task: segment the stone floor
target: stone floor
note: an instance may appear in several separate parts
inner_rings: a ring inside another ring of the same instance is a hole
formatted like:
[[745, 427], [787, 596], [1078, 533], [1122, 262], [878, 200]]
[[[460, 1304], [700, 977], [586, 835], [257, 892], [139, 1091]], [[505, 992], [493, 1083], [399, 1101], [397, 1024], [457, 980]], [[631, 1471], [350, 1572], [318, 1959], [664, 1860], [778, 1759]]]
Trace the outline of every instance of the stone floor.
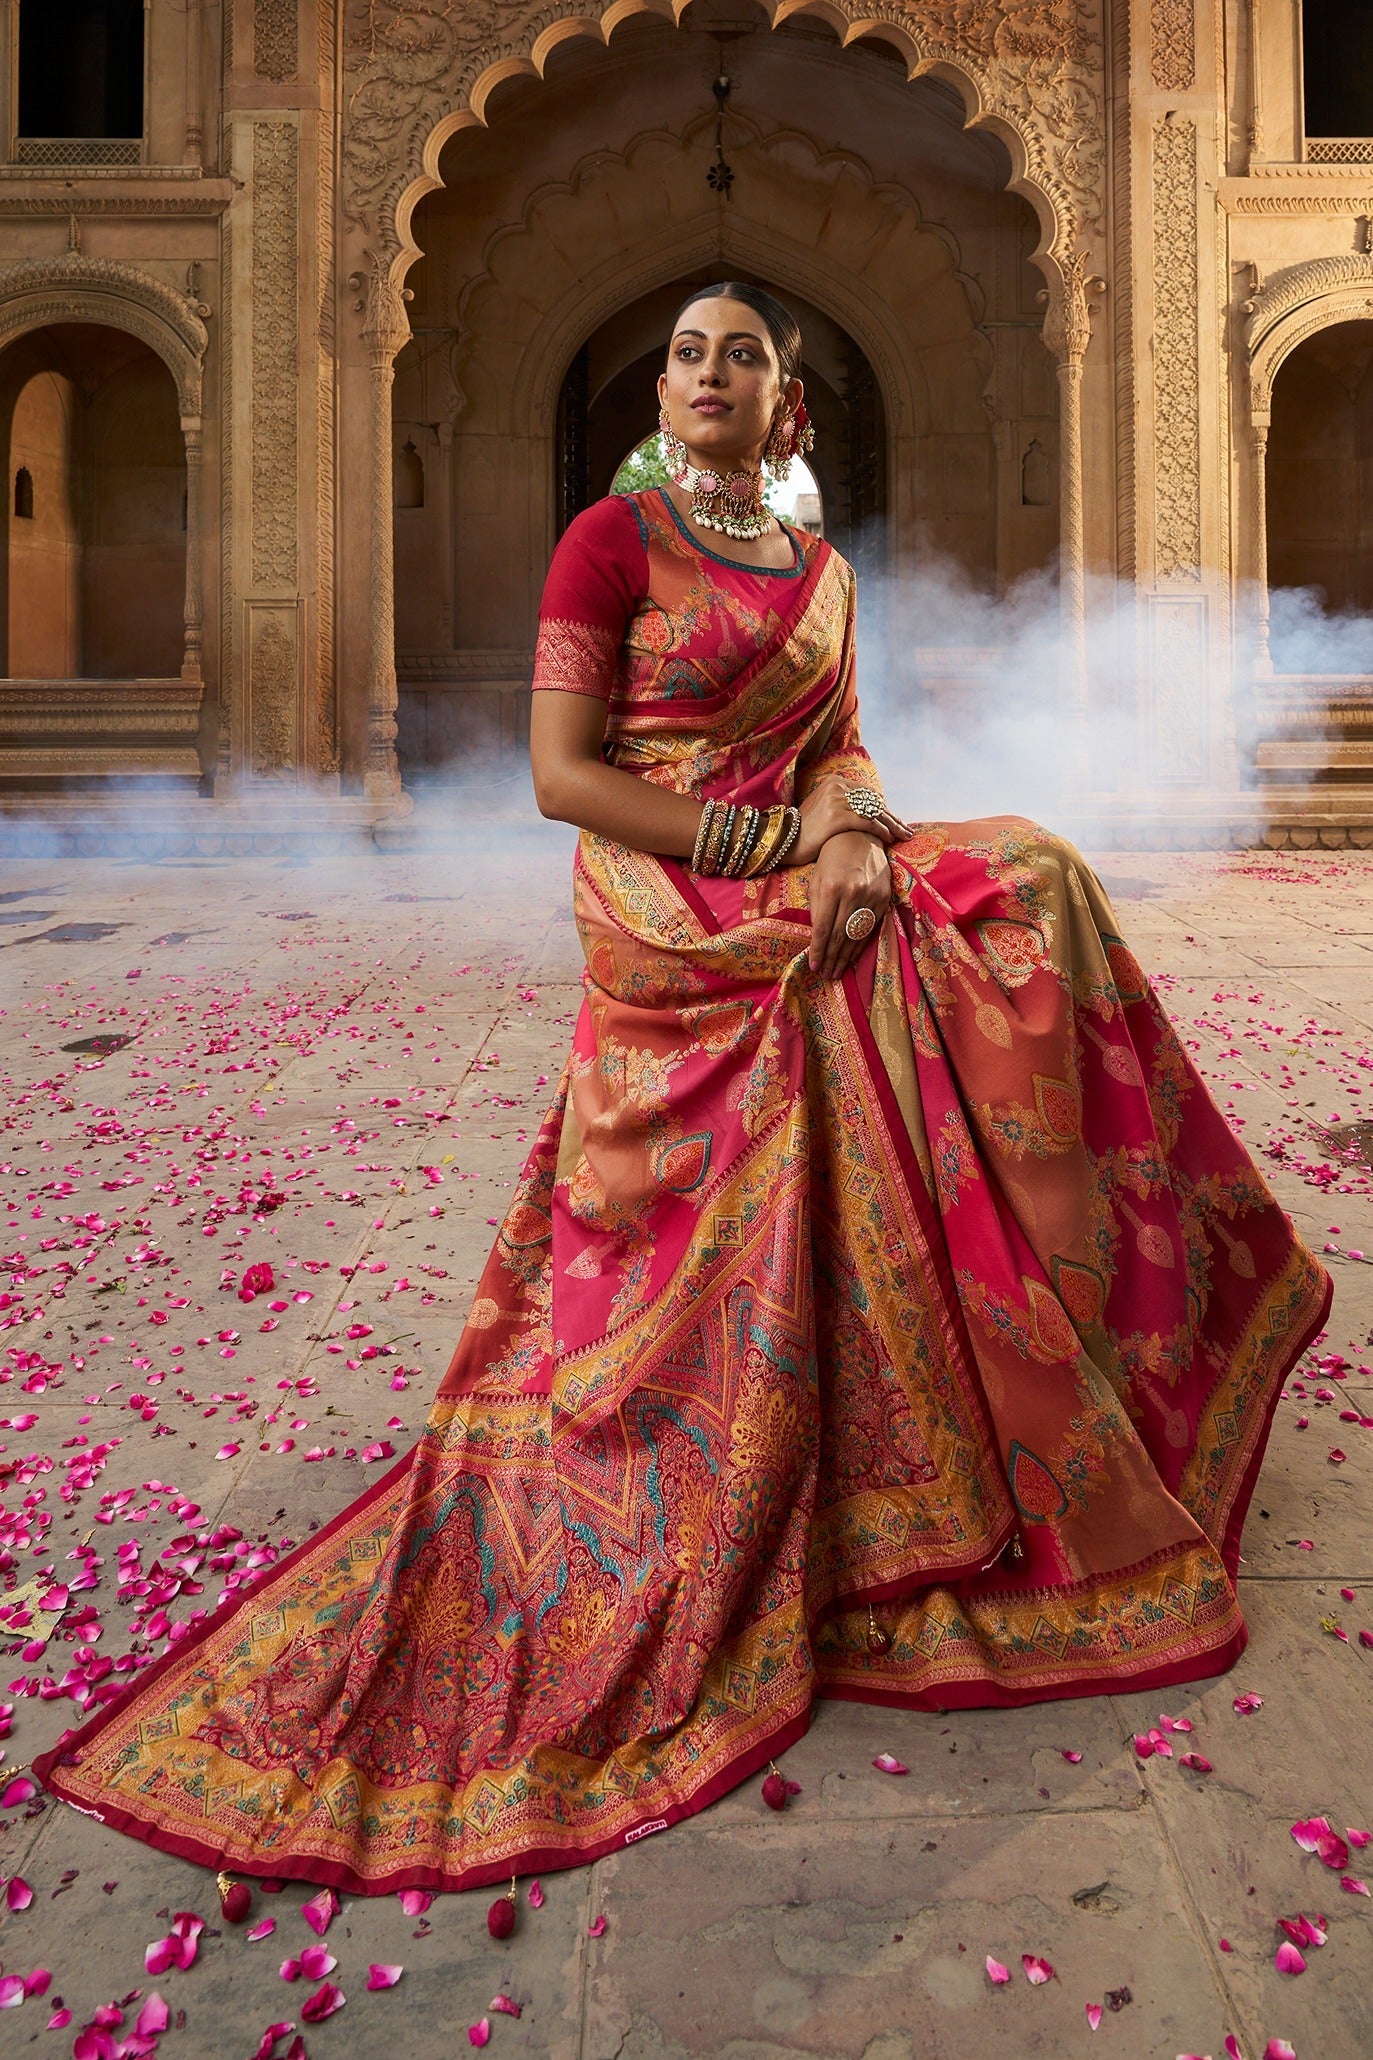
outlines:
[[[1127, 933], [1155, 974], [1216, 1092], [1338, 1280], [1325, 1371], [1308, 1368], [1282, 1404], [1246, 1538], [1244, 1597], [1254, 1640], [1234, 1675], [1165, 1698], [1195, 1728], [1172, 1758], [1137, 1759], [1131, 1735], [1159, 1724], [1159, 1698], [1108, 1699], [939, 1719], [829, 1703], [785, 1764], [803, 1792], [783, 1817], [762, 1807], [756, 1780], [681, 1828], [588, 1870], [554, 1877], [503, 1947], [484, 1931], [489, 1892], [440, 1899], [418, 1920], [387, 1900], [347, 1900], [328, 1937], [347, 2008], [306, 2034], [311, 2056], [453, 2056], [486, 2017], [493, 2051], [595, 2059], [964, 2059], [1086, 2053], [1140, 2060], [1241, 2051], [1340, 2060], [1373, 2052], [1368, 1921], [1358, 1850], [1339, 1872], [1298, 1849], [1289, 1826], [1315, 1813], [1341, 1829], [1373, 1823], [1365, 1628], [1373, 1627], [1373, 1381], [1365, 1355], [1373, 1307], [1373, 1213], [1359, 1130], [1373, 1086], [1373, 861], [1358, 855], [1113, 855], [1102, 861]], [[0, 1061], [10, 1104], [0, 1151], [0, 1208], [7, 1209], [0, 1403], [0, 1567], [13, 1591], [90, 1536], [101, 1563], [45, 1649], [11, 1625], [0, 1691], [15, 1706], [4, 1771], [20, 1767], [73, 1719], [74, 1666], [166, 1635], [157, 1591], [118, 1600], [115, 1549], [137, 1541], [144, 1575], [174, 1536], [227, 1523], [274, 1550], [341, 1507], [416, 1432], [575, 1014], [578, 967], [561, 833], [450, 835], [442, 852], [365, 860], [14, 861], [0, 892]], [[64, 2054], [100, 2005], [125, 1998], [124, 2038], [153, 1986], [173, 2012], [165, 2052], [192, 2060], [248, 2060], [265, 2025], [299, 2017], [306, 1990], [278, 1979], [279, 1961], [310, 1943], [299, 1889], [254, 1900], [278, 1925], [260, 1944], [220, 1924], [207, 1877], [38, 1798], [0, 1808], [0, 1873], [31, 1884], [32, 1904], [0, 1917], [0, 1980], [46, 1966], [52, 1985], [1, 2019], [0, 2049]], [[210, 1920], [193, 1968], [148, 1980], [143, 1952], [182, 1908]], [[1295, 1977], [1274, 1969], [1278, 1917], [1325, 1911], [1329, 1938]], [[173, 1623], [213, 1604], [230, 1565], [222, 1552], [165, 1605]], [[280, 1292], [246, 1307], [219, 1280], [266, 1259]], [[396, 1988], [368, 1993], [369, 1962], [403, 1964]], [[910, 1762], [905, 1780], [873, 1770], [882, 1749]], [[1055, 1979], [1032, 1986], [1020, 1955], [1052, 1962]], [[1215, 1763], [1209, 1777], [1179, 1767], [1187, 1744]], [[490, 2012], [499, 1986], [524, 2006], [520, 2019]], [[105, 1056], [72, 1045], [114, 1035], [133, 1041]], [[1108, 2005], [1094, 2037], [1084, 2006]], [[1013, 1972], [993, 1987], [988, 1954]]]

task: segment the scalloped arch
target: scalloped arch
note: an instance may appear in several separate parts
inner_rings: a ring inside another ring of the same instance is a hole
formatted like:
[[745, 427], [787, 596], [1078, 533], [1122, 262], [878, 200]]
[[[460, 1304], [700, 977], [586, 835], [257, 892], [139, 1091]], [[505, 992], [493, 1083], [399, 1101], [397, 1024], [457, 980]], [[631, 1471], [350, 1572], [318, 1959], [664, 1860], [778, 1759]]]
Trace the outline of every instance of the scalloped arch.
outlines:
[[[923, 221], [915, 195], [892, 183], [879, 183], [852, 153], [822, 152], [800, 132], [754, 130], [747, 148], [767, 164], [800, 151], [817, 173], [816, 241], [809, 243], [769, 222], [766, 231], [742, 216], [721, 216], [714, 206], [683, 213], [673, 208], [673, 195], [697, 191], [692, 155], [700, 124], [681, 133], [653, 129], [633, 139], [622, 153], [596, 152], [579, 163], [566, 181], [548, 182], [528, 195], [520, 222], [499, 228], [484, 246], [484, 269], [467, 283], [457, 309], [461, 329], [473, 338], [499, 338], [500, 390], [514, 426], [531, 433], [550, 433], [567, 364], [587, 333], [656, 286], [715, 262], [727, 262], [801, 294], [851, 333], [879, 374], [893, 430], [920, 428], [928, 418], [930, 396], [903, 318], [940, 283], [960, 292], [971, 324], [981, 318], [983, 296], [978, 282], [961, 270], [958, 241], [944, 225]], [[581, 250], [612, 239], [589, 235], [582, 216], [592, 208], [621, 224], [629, 211], [616, 204], [626, 190], [641, 195], [655, 173], [664, 183], [662, 214], [672, 231], [666, 248], [661, 222], [629, 244], [621, 243], [591, 272], [563, 263], [561, 244]], [[883, 245], [868, 274], [826, 259], [832, 247], [860, 248], [868, 238]], [[526, 285], [531, 277], [556, 280], [560, 265], [570, 276], [534, 316]], [[912, 261], [914, 246], [922, 242], [939, 252], [939, 272]]]
[[1254, 297], [1245, 330], [1250, 353], [1249, 366], [1251, 419], [1257, 426], [1270, 423], [1274, 379], [1283, 362], [1299, 344], [1320, 330], [1348, 320], [1373, 320], [1373, 254], [1353, 254], [1317, 260], [1287, 269]]
[[143, 340], [167, 365], [176, 383], [181, 416], [189, 421], [200, 418], [203, 363], [209, 334], [196, 308], [173, 289], [134, 265], [69, 253], [59, 257], [26, 261], [0, 268], [0, 348], [26, 334], [58, 322], [84, 321], [120, 329]]
[[[957, 87], [972, 126], [987, 126], [1000, 136], [1012, 156], [1011, 188], [1031, 202], [1041, 227], [1038, 261], [1052, 290], [1059, 263], [1101, 213], [1104, 140], [1104, 80], [1098, 10], [1089, 0], [1020, 0], [1012, 20], [997, 7], [950, 0], [756, 0], [767, 26], [806, 14], [829, 24], [843, 44], [878, 36], [902, 56], [910, 78], [931, 72]], [[679, 19], [687, 0], [615, 0], [603, 9], [515, 0], [441, 11], [429, 0], [372, 0], [363, 47], [352, 63], [344, 146], [348, 183], [347, 217], [354, 227], [382, 245], [389, 286], [398, 290], [421, 249], [410, 232], [414, 208], [422, 197], [442, 184], [437, 167], [444, 144], [461, 129], [482, 122], [493, 90], [512, 75], [541, 75], [551, 53], [572, 36], [608, 42], [617, 25], [639, 14]]]

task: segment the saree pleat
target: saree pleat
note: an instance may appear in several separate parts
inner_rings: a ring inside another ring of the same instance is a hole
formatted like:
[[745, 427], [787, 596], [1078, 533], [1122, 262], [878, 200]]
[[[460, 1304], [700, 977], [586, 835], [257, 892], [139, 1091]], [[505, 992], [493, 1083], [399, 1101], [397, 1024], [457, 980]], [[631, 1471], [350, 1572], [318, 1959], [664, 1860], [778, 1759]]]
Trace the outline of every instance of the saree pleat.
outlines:
[[[422, 1440], [386, 1478], [39, 1764], [50, 1789], [108, 1822], [205, 1864], [380, 1893], [402, 1885], [457, 1888], [590, 1860], [697, 1811], [799, 1737], [825, 1694], [933, 1710], [1172, 1684], [1225, 1668], [1246, 1637], [1235, 1590], [1240, 1530], [1282, 1378], [1324, 1320], [1330, 1287], [1214, 1105], [1119, 931], [1100, 882], [1071, 846], [1026, 822], [923, 825], [892, 853], [893, 908], [851, 972], [830, 984], [807, 972], [806, 868], [731, 883], [584, 834], [574, 872], [586, 991], [569, 1058], [503, 1223]], [[614, 710], [609, 736], [616, 761], [685, 791], [786, 799], [828, 770], [876, 781], [857, 734], [849, 568], [824, 546], [810, 552], [785, 615], [718, 694], [669, 695], [651, 667]]]

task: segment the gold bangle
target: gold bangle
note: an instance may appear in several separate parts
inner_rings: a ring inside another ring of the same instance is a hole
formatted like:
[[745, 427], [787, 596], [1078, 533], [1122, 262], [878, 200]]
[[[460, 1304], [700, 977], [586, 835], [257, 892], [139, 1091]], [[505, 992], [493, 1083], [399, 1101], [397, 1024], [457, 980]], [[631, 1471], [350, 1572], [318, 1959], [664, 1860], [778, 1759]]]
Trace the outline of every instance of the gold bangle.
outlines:
[[726, 839], [731, 811], [728, 805], [722, 802], [717, 804], [710, 833], [699, 870], [704, 876], [714, 876], [718, 873], [720, 854]]
[[771, 869], [774, 854], [782, 836], [786, 812], [784, 807], [772, 807], [766, 811], [763, 824], [745, 868], [745, 877], [756, 877]]
[[690, 862], [690, 869], [699, 873], [717, 804], [715, 800], [709, 799], [704, 804], [699, 822]]

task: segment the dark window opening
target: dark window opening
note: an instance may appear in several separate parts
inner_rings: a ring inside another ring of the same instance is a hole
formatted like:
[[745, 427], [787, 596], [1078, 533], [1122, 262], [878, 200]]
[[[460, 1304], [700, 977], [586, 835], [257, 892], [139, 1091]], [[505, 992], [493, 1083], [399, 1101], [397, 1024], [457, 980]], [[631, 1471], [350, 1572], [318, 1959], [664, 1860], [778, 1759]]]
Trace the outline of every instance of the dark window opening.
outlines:
[[139, 138], [143, 131], [143, 55], [144, 13], [142, 0], [19, 0], [19, 136], [27, 138]]
[[1303, 0], [1302, 17], [1305, 129], [1308, 138], [1364, 138], [1373, 136], [1373, 9], [1367, 0]]
[[14, 494], [14, 513], [17, 518], [30, 520], [34, 519], [34, 496], [32, 476], [28, 468], [22, 465], [16, 472]]

